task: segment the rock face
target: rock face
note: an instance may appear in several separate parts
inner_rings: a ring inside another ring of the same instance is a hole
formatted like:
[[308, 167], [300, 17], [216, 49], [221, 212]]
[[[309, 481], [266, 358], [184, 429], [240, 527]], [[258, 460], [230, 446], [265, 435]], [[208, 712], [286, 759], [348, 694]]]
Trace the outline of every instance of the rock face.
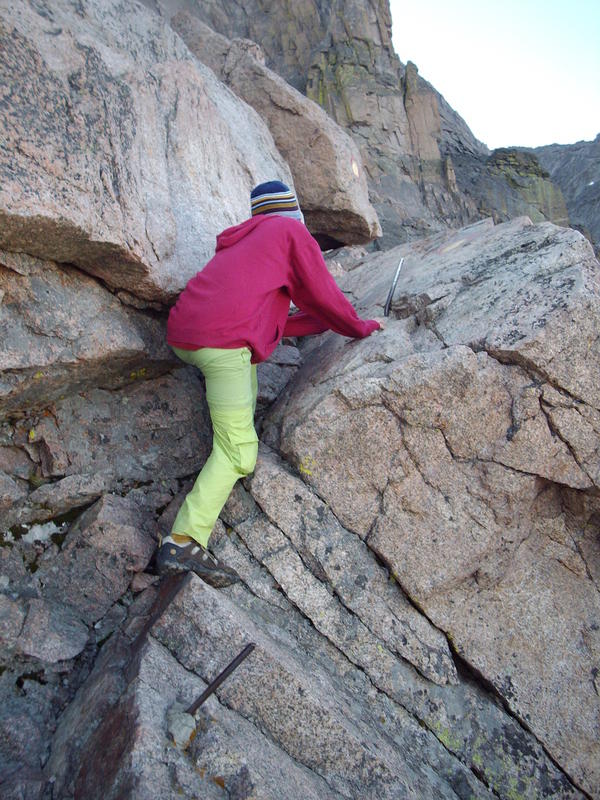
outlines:
[[155, 540], [141, 527], [139, 510], [134, 502], [117, 496], [106, 495], [83, 514], [71, 528], [62, 545], [61, 550], [51, 564], [44, 565], [36, 574], [42, 584], [44, 596], [56, 601], [67, 599], [70, 605], [76, 608], [81, 619], [89, 625], [94, 625], [127, 590], [133, 573], [144, 571], [155, 548]]
[[[348, 131], [358, 145], [366, 171], [370, 194], [384, 231], [384, 245], [442, 227], [437, 206], [434, 214], [428, 207], [425, 194], [436, 194], [448, 219], [459, 225], [475, 217], [476, 211], [458, 195], [454, 197], [445, 177], [448, 170], [443, 167], [434, 135], [422, 127], [419, 111], [413, 101], [410, 120], [404, 105], [404, 69], [393, 51], [391, 40], [391, 20], [386, 0], [367, 6], [358, 2], [348, 3], [321, 1], [298, 4], [291, 8], [275, 4], [263, 5], [250, 0], [242, 6], [235, 2], [190, 4], [177, 0], [148, 0], [148, 5], [159, 10], [170, 19], [183, 7], [227, 38], [242, 37], [257, 42], [265, 52], [266, 66], [276, 71], [289, 83], [325, 109], [332, 119]], [[426, 146], [436, 150], [437, 163], [426, 167], [426, 178], [421, 177], [417, 153], [425, 154]]]
[[311, 366], [285, 394], [272, 415], [270, 437], [341, 521], [382, 558], [406, 593], [438, 628], [445, 631], [456, 650], [493, 688], [579, 786], [592, 794], [598, 785], [600, 705], [593, 677], [600, 649], [597, 624], [599, 555], [597, 543], [599, 423], [598, 388], [600, 297], [599, 267], [582, 236], [547, 224], [535, 226], [525, 219], [491, 228], [482, 225], [408, 249], [392, 251], [378, 258], [376, 279], [370, 262], [349, 273], [347, 286], [371, 314], [383, 297], [400, 255], [407, 256], [396, 299], [397, 322], [358, 349], [330, 339], [310, 357]]
[[[105, 492], [129, 490], [138, 484], [155, 486], [159, 498], [166, 493], [169, 501], [173, 482], [198, 471], [210, 451], [210, 421], [200, 379], [193, 369], [180, 369], [153, 380], [142, 371], [123, 378], [135, 381], [122, 389], [112, 390], [97, 388], [59, 400], [43, 411], [26, 413], [21, 420], [5, 422], [0, 430], [0, 479], [2, 483], [0, 533], [33, 522], [43, 522], [88, 505]], [[298, 367], [300, 361], [297, 348], [281, 345], [259, 371], [260, 387], [258, 409], [272, 402]]]
[[458, 192], [451, 156], [443, 154], [441, 149], [442, 123], [438, 96], [419, 76], [414, 64], [402, 65], [393, 51], [390, 28], [384, 15], [380, 26], [370, 23], [367, 34], [356, 31], [354, 39], [348, 43], [342, 20], [333, 25], [333, 42], [330, 47], [326, 38], [321, 45], [319, 56], [309, 67], [306, 88], [308, 96], [322, 104], [339, 124], [347, 127], [360, 146], [370, 180], [370, 188], [386, 234], [384, 242], [387, 246], [450, 225], [458, 226], [478, 217], [476, 206]]
[[[175, 361], [164, 343], [165, 301], [185, 281], [218, 229], [247, 215], [247, 190], [254, 180], [290, 174], [260, 118], [195, 57], [166, 20], [188, 37], [202, 31], [217, 73], [250, 100], [249, 76], [271, 103], [254, 100], [280, 141], [273, 100], [302, 128], [324, 125], [319, 159], [332, 147], [352, 154], [324, 117], [261, 65], [255, 46], [235, 39], [241, 33], [263, 41], [277, 24], [266, 60], [301, 90], [309, 72], [331, 113], [345, 119], [363, 150], [371, 187], [396, 239], [472, 218], [487, 203], [510, 215], [525, 206], [533, 217], [564, 213], [534, 159], [515, 151], [488, 153], [410, 64], [403, 68], [390, 48], [387, 3], [248, 4], [242, 26], [236, 4], [160, 2], [163, 18], [141, 4], [66, 2], [3, 5], [3, 35], [0, 175], [0, 796], [11, 799], [150, 798], [332, 798], [471, 800], [599, 800], [600, 424], [600, 266], [580, 233], [523, 217], [496, 226], [491, 218], [452, 232], [445, 230], [379, 254], [351, 247], [330, 256], [329, 267], [363, 317], [380, 316], [399, 258], [405, 259], [386, 328], [359, 342], [326, 333], [298, 344], [288, 339], [259, 370], [260, 453], [254, 474], [236, 486], [211, 537], [210, 548], [239, 572], [240, 583], [216, 592], [194, 575], [162, 580], [153, 574], [152, 555], [210, 448], [210, 428], [200, 375]], [[369, 218], [339, 194], [345, 173], [334, 166], [323, 183], [305, 189], [330, 219]], [[193, 717], [183, 712], [250, 641], [255, 650]], [[304, 150], [285, 151], [300, 175]], [[226, 38], [202, 29], [198, 15]]]
[[110, 389], [137, 377], [152, 377], [173, 367], [175, 357], [165, 343], [163, 321], [126, 307], [95, 280], [72, 267], [63, 267], [22, 254], [0, 253], [0, 366], [2, 370], [0, 385], [0, 414], [14, 414], [36, 406], [46, 406], [57, 399], [100, 385]]
[[420, 76], [414, 63], [401, 64], [391, 42], [391, 16], [387, 0], [366, 4], [357, 0], [307, 0], [292, 7], [253, 0], [193, 3], [182, 0], [145, 0], [146, 4], [172, 20], [182, 9], [230, 39], [238, 36], [258, 43], [265, 52], [266, 66], [279, 73], [289, 83], [325, 109], [332, 119], [349, 132], [360, 150], [367, 177], [371, 200], [377, 211], [383, 230], [382, 244], [386, 247], [450, 226], [457, 227], [491, 214], [499, 222], [524, 213], [537, 220], [548, 219], [558, 224], [568, 224], [560, 191], [533, 162], [523, 173], [523, 155], [514, 156], [519, 165], [499, 170], [496, 158], [473, 135], [464, 121], [432, 86]]
[[78, 507], [86, 506], [104, 492], [132, 488], [137, 483], [164, 482], [167, 487], [170, 481], [196, 470], [208, 452], [208, 416], [199, 381], [190, 371], [182, 370], [177, 373], [152, 380], [139, 379], [137, 383], [117, 391], [94, 389], [84, 394], [76, 394], [54, 404], [47, 414], [26, 416], [23, 420], [3, 426], [7, 452], [28, 457], [27, 463], [21, 466], [19, 461], [8, 463], [6, 475], [21, 492], [3, 512], [2, 531], [19, 524], [52, 519]]
[[563, 226], [569, 226], [569, 215], [561, 189], [550, 177], [549, 173], [540, 166], [533, 152], [515, 148], [499, 148], [486, 157], [456, 155], [453, 160], [456, 167], [457, 185], [460, 190], [473, 198], [480, 212], [491, 215], [497, 222], [525, 214], [537, 222], [548, 220]]
[[[122, 497], [107, 494], [74, 522], [61, 542], [46, 547], [33, 574], [11, 556], [28, 553], [23, 536], [2, 561], [3, 640], [10, 649], [2, 686], [21, 679], [29, 692], [1, 718], [13, 756], [4, 755], [10, 790], [27, 783], [41, 792], [50, 775], [58, 797], [149, 797], [293, 797], [571, 798], [596, 797], [600, 710], [595, 675], [600, 649], [598, 634], [600, 552], [597, 545], [600, 432], [597, 325], [600, 312], [599, 266], [586, 239], [572, 231], [523, 219], [495, 226], [489, 221], [380, 254], [344, 258], [343, 286], [363, 313], [372, 315], [381, 306], [399, 257], [405, 258], [387, 329], [359, 342], [327, 334], [303, 346], [304, 363], [263, 419], [261, 448], [255, 474], [233, 491], [211, 540], [213, 550], [240, 573], [241, 583], [217, 592], [192, 575], [153, 585], [144, 570], [157, 532], [154, 518], [176, 489], [139, 485]], [[187, 707], [249, 641], [256, 649], [198, 712], [193, 726], [176, 746], [169, 732], [173, 710]], [[142, 476], [140, 456], [113, 455], [100, 440], [92, 453], [102, 475]], [[21, 763], [24, 747], [11, 721], [29, 712], [34, 755]], [[69, 438], [66, 427], [61, 444], [81, 470], [91, 457], [75, 447], [90, 436]], [[59, 661], [51, 638], [42, 648], [36, 632], [44, 620], [56, 639], [70, 637]], [[177, 460], [162, 441], [164, 466], [147, 468], [175, 480]], [[35, 695], [22, 675], [34, 671], [47, 681]], [[52, 669], [70, 676], [73, 684], [60, 695]], [[158, 411], [145, 413], [148, 431], [161, 429]], [[94, 642], [107, 640], [92, 666]], [[184, 493], [163, 512], [171, 519]], [[167, 376], [143, 382], [148, 386], [174, 379]]]
[[[107, 495], [88, 510], [70, 530], [60, 554], [55, 543], [47, 550], [38, 569], [27, 576], [18, 550], [3, 548], [1, 601], [3, 623], [0, 629], [2, 669], [0, 688], [3, 700], [0, 716], [2, 743], [0, 754], [2, 795], [8, 797], [41, 797], [51, 775], [39, 772], [49, 755], [49, 735], [54, 731], [57, 711], [68, 703], [87, 672], [94, 644], [109, 635], [123, 618], [126, 608], [120, 601], [131, 580], [132, 574], [145, 568], [154, 549], [153, 519], [136, 501], [133, 495], [126, 498]], [[11, 556], [17, 556], [11, 568]]]
[[264, 57], [257, 46], [247, 40], [235, 39], [231, 42], [211, 29], [190, 13], [180, 12], [171, 19], [171, 24], [193, 53], [206, 64], [244, 100], [253, 107], [267, 124], [279, 151], [289, 163], [307, 226], [315, 236], [350, 244], [369, 242], [382, 234], [375, 211], [369, 203], [367, 185], [360, 154], [352, 139], [317, 105], [309, 100], [264, 65]]
[[581, 230], [594, 244], [597, 252], [600, 247], [600, 133], [593, 142], [581, 142], [571, 145], [551, 145], [537, 148], [533, 151], [542, 167], [549, 173], [552, 179], [562, 190], [573, 226]]
[[9, 3], [2, 6], [2, 55], [0, 82], [11, 89], [3, 105], [0, 159], [0, 248], [75, 265], [103, 279], [110, 287], [123, 288], [142, 298], [166, 300], [173, 297], [213, 252], [216, 233], [247, 218], [249, 190], [257, 183], [276, 175], [291, 182], [291, 177], [264, 123], [194, 58], [174, 32], [144, 8], [118, 2], [63, 2], [57, 3]]
[[[371, 685], [384, 678], [365, 674], [323, 640], [274, 589], [263, 591], [263, 600], [242, 587], [217, 593], [193, 575], [146, 591], [132, 607], [122, 635], [112, 637], [89, 678], [59, 723], [49, 764], [61, 796], [117, 797], [124, 790], [132, 797], [154, 796], [168, 799], [175, 791], [185, 796], [278, 798], [325, 797], [466, 797], [489, 798], [496, 796], [446, 749], [470, 745], [447, 735], [443, 721], [454, 705], [451, 694], [444, 700], [406, 670], [396, 676], [397, 692], [403, 694], [401, 704]], [[497, 775], [498, 796], [509, 796], [509, 784], [527, 797], [541, 796], [529, 790], [528, 779], [533, 778], [548, 797], [580, 797], [544, 756], [542, 749], [476, 689], [459, 690], [474, 714], [486, 719], [497, 737], [492, 743], [479, 738], [479, 755], [488, 775], [501, 766], [500, 755], [518, 751], [521, 758], [511, 775]], [[256, 649], [198, 713], [195, 735], [186, 748], [175, 748], [166, 731], [166, 719], [173, 706], [187, 707], [202, 691], [208, 681], [251, 640]], [[436, 717], [439, 740], [402, 705], [416, 705], [432, 723]], [[68, 737], [73, 727], [83, 731], [75, 744]], [[255, 571], [246, 557], [245, 580]], [[360, 650], [368, 644], [364, 640], [353, 645]], [[84, 715], [93, 724], [80, 725]], [[360, 717], [351, 710], [362, 705]]]

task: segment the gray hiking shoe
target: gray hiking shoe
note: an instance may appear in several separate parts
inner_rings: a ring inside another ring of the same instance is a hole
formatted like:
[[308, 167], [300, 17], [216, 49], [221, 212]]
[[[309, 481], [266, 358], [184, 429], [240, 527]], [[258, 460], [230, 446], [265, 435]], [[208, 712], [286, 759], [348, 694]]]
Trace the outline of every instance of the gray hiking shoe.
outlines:
[[239, 581], [240, 577], [234, 570], [224, 564], [205, 548], [196, 542], [191, 542], [184, 545], [178, 545], [173, 542], [168, 542], [160, 545], [155, 561], [157, 573], [161, 575], [175, 574], [190, 571], [194, 572], [209, 584], [217, 588], [225, 587]]

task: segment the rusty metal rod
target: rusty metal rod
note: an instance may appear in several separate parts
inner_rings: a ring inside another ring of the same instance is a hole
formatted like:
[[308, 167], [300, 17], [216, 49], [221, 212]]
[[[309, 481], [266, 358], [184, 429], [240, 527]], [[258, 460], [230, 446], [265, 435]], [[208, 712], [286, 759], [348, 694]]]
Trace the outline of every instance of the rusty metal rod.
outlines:
[[249, 643], [233, 660], [206, 688], [196, 701], [186, 709], [186, 713], [194, 715], [198, 709], [206, 700], [221, 684], [242, 662], [255, 648], [255, 643]]

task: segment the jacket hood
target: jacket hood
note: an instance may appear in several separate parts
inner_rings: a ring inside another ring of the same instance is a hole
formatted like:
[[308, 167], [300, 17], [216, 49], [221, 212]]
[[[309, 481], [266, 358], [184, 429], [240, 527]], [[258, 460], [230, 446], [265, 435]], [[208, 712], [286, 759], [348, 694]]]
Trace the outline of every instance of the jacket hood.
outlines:
[[258, 215], [248, 219], [237, 225], [226, 229], [217, 236], [216, 245], [216, 252], [231, 246], [237, 243], [255, 229], [259, 225], [269, 218], [267, 215]]

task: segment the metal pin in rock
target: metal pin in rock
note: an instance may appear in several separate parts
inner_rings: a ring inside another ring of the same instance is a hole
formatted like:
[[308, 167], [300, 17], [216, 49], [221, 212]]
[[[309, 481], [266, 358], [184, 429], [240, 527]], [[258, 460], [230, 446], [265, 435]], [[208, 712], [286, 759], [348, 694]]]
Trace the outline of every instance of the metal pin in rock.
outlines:
[[394, 276], [386, 301], [384, 308], [384, 316], [388, 318], [390, 310], [393, 297], [396, 287], [401, 269], [404, 261], [404, 256], [400, 260], [400, 261]]
[[206, 700], [220, 685], [242, 662], [252, 651], [255, 647], [255, 643], [249, 643], [233, 660], [206, 688], [196, 701], [186, 709], [186, 714], [194, 715], [198, 709]]

